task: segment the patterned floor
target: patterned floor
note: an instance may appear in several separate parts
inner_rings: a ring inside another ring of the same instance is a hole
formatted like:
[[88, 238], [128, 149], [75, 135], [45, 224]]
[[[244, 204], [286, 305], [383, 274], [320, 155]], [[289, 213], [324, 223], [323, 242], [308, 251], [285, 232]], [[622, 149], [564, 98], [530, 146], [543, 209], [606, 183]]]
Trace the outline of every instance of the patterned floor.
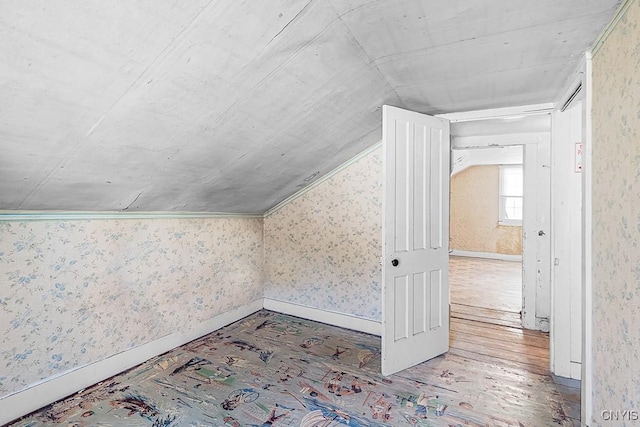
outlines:
[[261, 311], [242, 320], [186, 345], [178, 348], [29, 416], [13, 426], [65, 425], [70, 426], [303, 426], [307, 427], [352, 426], [538, 426], [571, 425], [563, 415], [561, 399], [549, 377], [449, 355], [442, 356], [387, 378], [380, 376], [380, 338], [267, 311]]

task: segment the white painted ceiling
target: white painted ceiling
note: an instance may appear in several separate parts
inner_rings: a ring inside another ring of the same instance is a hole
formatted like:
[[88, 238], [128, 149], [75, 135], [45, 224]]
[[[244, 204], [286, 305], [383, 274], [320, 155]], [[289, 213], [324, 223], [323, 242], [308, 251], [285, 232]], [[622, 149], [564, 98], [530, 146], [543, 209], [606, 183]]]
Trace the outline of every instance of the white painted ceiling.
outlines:
[[0, 6], [0, 210], [83, 210], [263, 212], [312, 181], [304, 179], [315, 173], [324, 174], [381, 139], [381, 105], [389, 104], [429, 114], [552, 102], [580, 55], [588, 49], [613, 15], [620, 0], [397, 0], [381, 1], [359, 0], [180, 1], [158, 0], [3, 0]]
[[516, 145], [514, 146], [501, 146], [481, 148], [465, 149], [452, 149], [451, 164], [452, 162], [451, 177], [473, 166], [492, 165], [523, 165], [523, 145]]

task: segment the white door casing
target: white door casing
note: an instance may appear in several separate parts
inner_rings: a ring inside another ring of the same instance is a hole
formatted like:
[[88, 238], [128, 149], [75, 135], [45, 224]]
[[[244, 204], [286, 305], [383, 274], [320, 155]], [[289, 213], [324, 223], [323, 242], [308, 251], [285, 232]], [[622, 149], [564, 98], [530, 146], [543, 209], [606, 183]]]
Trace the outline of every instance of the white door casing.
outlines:
[[[527, 205], [536, 208], [532, 210], [525, 209], [523, 220], [523, 251], [522, 255], [523, 271], [523, 297], [522, 324], [525, 329], [535, 329], [548, 331], [551, 301], [550, 282], [550, 274], [551, 266], [549, 234], [550, 208], [550, 131], [541, 131], [517, 133], [507, 133], [451, 136], [451, 146], [455, 149], [485, 148], [494, 146], [507, 147], [518, 145], [524, 146], [524, 200]], [[550, 114], [554, 104], [541, 104], [539, 105], [450, 114], [439, 116], [455, 122], [490, 120], [504, 118], [526, 114]]]
[[576, 379], [581, 378], [582, 346], [582, 207], [582, 173], [576, 170], [576, 144], [584, 141], [582, 125], [583, 100], [576, 100], [564, 111], [554, 112], [554, 129], [552, 175], [552, 277], [552, 327], [550, 332], [551, 348], [551, 371], [556, 375]]
[[449, 349], [449, 289], [448, 274], [450, 145], [448, 120], [429, 116], [389, 106], [383, 106], [384, 191], [383, 252], [383, 290], [382, 375], [389, 375], [442, 354]]

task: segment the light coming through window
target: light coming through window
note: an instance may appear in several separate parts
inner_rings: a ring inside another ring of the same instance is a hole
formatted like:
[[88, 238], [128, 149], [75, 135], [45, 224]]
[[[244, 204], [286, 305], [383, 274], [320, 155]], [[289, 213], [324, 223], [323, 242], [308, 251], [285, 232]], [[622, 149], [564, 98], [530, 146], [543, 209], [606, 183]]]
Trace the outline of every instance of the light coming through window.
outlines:
[[523, 205], [523, 169], [522, 165], [500, 165], [499, 212], [499, 224], [506, 225], [522, 225]]

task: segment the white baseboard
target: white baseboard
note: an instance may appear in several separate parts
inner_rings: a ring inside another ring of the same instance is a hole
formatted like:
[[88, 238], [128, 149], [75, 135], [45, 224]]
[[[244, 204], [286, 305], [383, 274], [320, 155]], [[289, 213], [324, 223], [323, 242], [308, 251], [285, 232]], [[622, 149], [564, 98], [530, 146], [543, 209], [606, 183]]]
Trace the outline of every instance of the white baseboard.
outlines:
[[264, 298], [264, 308], [269, 310], [331, 325], [362, 332], [378, 336], [381, 336], [382, 329], [381, 322], [335, 312], [328, 311], [310, 307], [268, 298]]
[[88, 387], [129, 369], [149, 359], [194, 340], [243, 318], [263, 308], [263, 301], [261, 297], [252, 303], [242, 306], [219, 315], [194, 327], [185, 332], [174, 333], [135, 348], [121, 352], [101, 361], [86, 365], [52, 378], [0, 399], [0, 425], [7, 423]]
[[462, 250], [452, 250], [450, 253], [451, 256], [472, 257], [477, 258], [493, 259], [507, 261], [522, 262], [522, 255], [512, 255], [495, 253], [483, 252], [468, 251]]
[[138, 365], [143, 362], [196, 339], [241, 319], [264, 308], [273, 311], [379, 336], [381, 335], [382, 327], [380, 322], [353, 316], [271, 299], [263, 298], [219, 315], [185, 332], [171, 334], [146, 344], [114, 355], [103, 360], [83, 366], [33, 385], [28, 388], [0, 399], [0, 425], [3, 425], [120, 373]]

